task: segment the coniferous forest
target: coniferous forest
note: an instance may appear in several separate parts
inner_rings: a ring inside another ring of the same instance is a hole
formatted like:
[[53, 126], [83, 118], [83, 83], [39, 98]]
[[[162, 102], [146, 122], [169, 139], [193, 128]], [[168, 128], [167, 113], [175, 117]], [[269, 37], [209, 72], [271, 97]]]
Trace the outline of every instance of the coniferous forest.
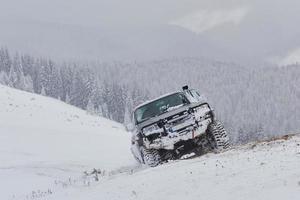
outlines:
[[58, 99], [67, 103], [86, 110], [92, 114], [99, 115], [126, 124], [130, 123], [132, 110], [140, 103], [168, 92], [180, 90], [182, 86], [187, 84], [196, 89], [206, 97], [215, 110], [218, 116], [224, 123], [234, 141], [241, 142], [277, 135], [291, 133], [299, 129], [300, 121], [300, 65], [278, 66], [244, 66], [233, 63], [224, 62], [200, 58], [175, 58], [142, 62], [124, 62], [118, 61], [106, 63], [102, 62], [89, 62], [85, 63], [68, 61], [60, 62], [46, 58], [42, 58], [10, 51], [2, 46], [0, 50], [0, 84]]

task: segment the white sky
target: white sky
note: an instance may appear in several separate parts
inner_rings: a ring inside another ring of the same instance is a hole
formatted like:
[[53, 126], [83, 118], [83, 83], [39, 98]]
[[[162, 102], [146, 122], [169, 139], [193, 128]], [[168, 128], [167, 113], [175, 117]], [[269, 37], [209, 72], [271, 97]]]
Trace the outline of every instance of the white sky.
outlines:
[[86, 25], [105, 25], [110, 26], [127, 24], [136, 25], [145, 25], [145, 23], [156, 24], [165, 24], [195, 12], [208, 10], [221, 12], [247, 5], [248, 5], [247, 1], [239, 0], [154, 0], [150, 1], [140, 0], [0, 0], [0, 16], [11, 18], [19, 20], [22, 19], [35, 20]]
[[[225, 51], [232, 50], [231, 57], [248, 57], [248, 60], [259, 59], [262, 57], [267, 60], [272, 57], [279, 57], [285, 59], [289, 56], [289, 52], [300, 48], [300, 38], [299, 40], [300, 28], [298, 25], [300, 18], [300, 1], [296, 0], [254, 0], [250, 1], [242, 0], [153, 0], [149, 1], [141, 0], [28, 0], [0, 0], [0, 26], [6, 28], [5, 24], [30, 22], [47, 23], [70, 25], [76, 25], [84, 27], [105, 28], [117, 28], [123, 32], [131, 32], [138, 29], [147, 31], [156, 30], [155, 27], [164, 26], [175, 25], [198, 35], [199, 41], [204, 41], [216, 45], [219, 51]], [[162, 37], [158, 29], [155, 39]], [[187, 40], [190, 38], [177, 38], [177, 39]], [[17, 43], [17, 39], [9, 38]], [[187, 37], [181, 35], [175, 37]], [[210, 45], [209, 48], [216, 48]], [[190, 44], [184, 44], [186, 47]], [[191, 52], [196, 49], [190, 49]], [[109, 41], [110, 37], [105, 40]], [[5, 36], [1, 38], [5, 40]], [[11, 46], [8, 42], [7, 46]], [[0, 42], [5, 44], [5, 41]]]

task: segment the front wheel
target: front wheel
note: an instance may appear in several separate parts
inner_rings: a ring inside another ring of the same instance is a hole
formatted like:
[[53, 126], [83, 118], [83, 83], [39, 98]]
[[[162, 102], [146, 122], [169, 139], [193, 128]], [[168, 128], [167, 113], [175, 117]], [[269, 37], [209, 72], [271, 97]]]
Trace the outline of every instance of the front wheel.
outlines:
[[230, 146], [229, 141], [229, 137], [224, 127], [221, 122], [217, 121], [213, 121], [208, 127], [208, 139], [211, 145], [212, 149], [212, 150], [221, 151], [228, 149]]
[[162, 160], [161, 161], [161, 157], [158, 150], [154, 149], [148, 149], [142, 146], [141, 149], [141, 153], [144, 161], [144, 165], [145, 164], [151, 167], [154, 167], [160, 164]]

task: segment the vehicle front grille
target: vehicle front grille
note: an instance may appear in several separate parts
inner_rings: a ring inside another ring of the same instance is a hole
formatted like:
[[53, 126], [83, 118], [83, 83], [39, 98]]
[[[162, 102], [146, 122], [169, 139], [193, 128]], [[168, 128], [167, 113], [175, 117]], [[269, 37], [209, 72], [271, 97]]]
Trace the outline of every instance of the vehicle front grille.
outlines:
[[183, 112], [179, 114], [171, 117], [173, 118], [169, 120], [168, 120], [166, 124], [165, 125], [166, 129], [170, 132], [179, 132], [186, 131], [187, 128], [191, 129], [195, 124], [195, 119], [194, 121], [193, 115], [192, 115], [187, 112]]
[[149, 141], [152, 141], [160, 137], [160, 133], [153, 133], [155, 134], [148, 135], [147, 138]]

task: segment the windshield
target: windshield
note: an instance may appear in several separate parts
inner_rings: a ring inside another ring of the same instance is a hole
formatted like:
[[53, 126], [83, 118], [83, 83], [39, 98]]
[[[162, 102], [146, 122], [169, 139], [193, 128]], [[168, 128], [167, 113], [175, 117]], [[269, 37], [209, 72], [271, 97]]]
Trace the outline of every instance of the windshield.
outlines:
[[177, 93], [170, 95], [154, 101], [138, 108], [135, 112], [134, 114], [137, 125], [138, 124], [148, 119], [162, 114], [168, 111], [170, 111], [177, 108], [182, 106], [188, 103], [188, 101], [186, 97], [181, 93]]

